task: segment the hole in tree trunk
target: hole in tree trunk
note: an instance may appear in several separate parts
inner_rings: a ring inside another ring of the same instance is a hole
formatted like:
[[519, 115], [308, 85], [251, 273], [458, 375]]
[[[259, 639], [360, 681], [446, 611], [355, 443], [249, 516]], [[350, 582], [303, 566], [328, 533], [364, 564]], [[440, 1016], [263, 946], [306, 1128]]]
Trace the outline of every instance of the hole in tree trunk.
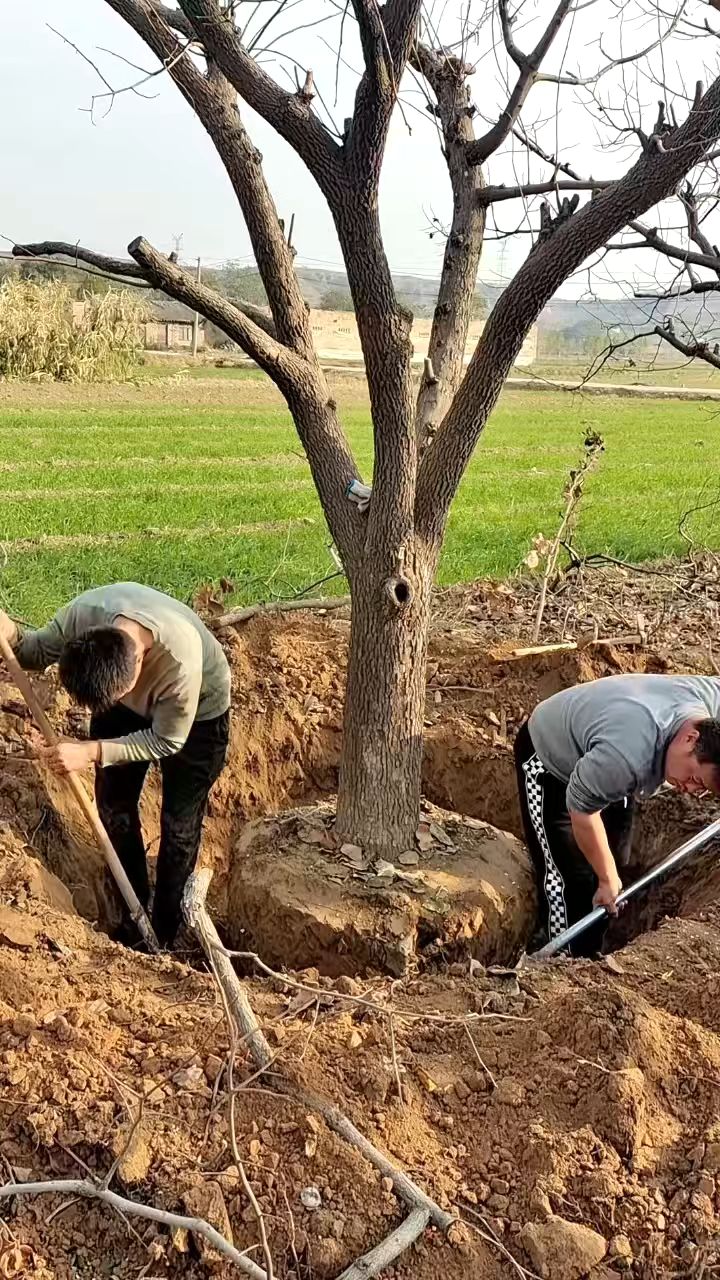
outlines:
[[413, 590], [409, 580], [402, 578], [390, 579], [387, 585], [387, 590], [393, 603], [402, 606], [409, 604], [413, 596]]

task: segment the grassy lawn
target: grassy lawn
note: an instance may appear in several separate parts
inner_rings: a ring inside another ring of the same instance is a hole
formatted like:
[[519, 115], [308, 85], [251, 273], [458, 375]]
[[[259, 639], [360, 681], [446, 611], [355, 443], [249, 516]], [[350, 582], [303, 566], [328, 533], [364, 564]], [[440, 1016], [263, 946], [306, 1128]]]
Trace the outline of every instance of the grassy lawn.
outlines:
[[[70, 388], [57, 403], [28, 387], [0, 399], [0, 537], [7, 559], [0, 579], [3, 601], [22, 617], [39, 623], [67, 598], [91, 585], [122, 578], [138, 578], [189, 600], [200, 585], [226, 577], [235, 584], [234, 600], [247, 601], [291, 594], [332, 570], [328, 533], [288, 414], [257, 377], [231, 378], [221, 386], [164, 382], [161, 398], [153, 382], [125, 396], [84, 389], [75, 396]], [[521, 563], [536, 533], [552, 534], [557, 527], [568, 470], [579, 458], [583, 435], [591, 427], [604, 435], [607, 451], [588, 485], [574, 542], [586, 552], [604, 552], [633, 561], [683, 550], [677, 524], [685, 511], [720, 494], [720, 410], [713, 403], [587, 398], [510, 391], [504, 396], [469, 469], [452, 512], [441, 568], [443, 583], [507, 574]], [[368, 476], [372, 459], [370, 424], [360, 385], [346, 385], [341, 398], [344, 419], [361, 471]], [[720, 547], [720, 504], [693, 516], [688, 527], [696, 543]]]

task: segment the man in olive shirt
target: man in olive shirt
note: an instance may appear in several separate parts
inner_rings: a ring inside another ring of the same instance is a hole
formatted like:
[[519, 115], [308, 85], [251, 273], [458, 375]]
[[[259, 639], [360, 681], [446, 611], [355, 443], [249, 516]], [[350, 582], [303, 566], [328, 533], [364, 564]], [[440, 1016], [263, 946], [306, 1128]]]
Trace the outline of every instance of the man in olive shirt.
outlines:
[[161, 768], [163, 787], [161, 830], [152, 921], [160, 946], [171, 947], [180, 924], [183, 888], [196, 863], [209, 792], [224, 766], [229, 736], [230, 670], [222, 648], [191, 608], [151, 588], [130, 582], [89, 590], [60, 610], [46, 627], [37, 631], [22, 631], [0, 610], [0, 626], [24, 669], [41, 670], [57, 662], [61, 681], [75, 703], [90, 710], [90, 740], [41, 748], [38, 753], [57, 774], [72, 773], [96, 765], [96, 798], [101, 816], [132, 885], [144, 906], [149, 905], [149, 879], [139, 814], [140, 794], [151, 762]]
[[[540, 703], [517, 735], [515, 754], [520, 804], [527, 842], [534, 863], [539, 887], [541, 924], [551, 940], [598, 905], [617, 915], [616, 900], [622, 889], [618, 868], [629, 848], [634, 797], [652, 795], [665, 782], [688, 794], [720, 793], [720, 678], [697, 676], [631, 675], [609, 677], [564, 690]], [[602, 923], [581, 935], [571, 947], [573, 954], [590, 955], [599, 949], [605, 927]]]

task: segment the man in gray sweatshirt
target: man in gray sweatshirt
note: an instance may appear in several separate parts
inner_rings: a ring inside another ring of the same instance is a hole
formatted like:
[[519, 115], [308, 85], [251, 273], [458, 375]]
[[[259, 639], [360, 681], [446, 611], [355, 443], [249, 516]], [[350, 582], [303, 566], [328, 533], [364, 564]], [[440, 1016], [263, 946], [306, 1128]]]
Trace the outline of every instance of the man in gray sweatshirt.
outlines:
[[[541, 926], [552, 939], [599, 904], [617, 915], [616, 900], [622, 888], [617, 866], [629, 847], [634, 797], [652, 795], [665, 782], [688, 794], [720, 793], [720, 678], [692, 676], [630, 675], [609, 677], [561, 691], [540, 704], [519, 731], [514, 749], [522, 819], [539, 886]], [[573, 954], [592, 955], [600, 948], [604, 925], [584, 933], [572, 946]]]
[[151, 588], [133, 583], [121, 583], [88, 591], [60, 610], [47, 626], [37, 631], [22, 631], [0, 610], [0, 627], [25, 669], [41, 670], [58, 663], [60, 680], [74, 702], [90, 711], [90, 740], [41, 748], [38, 753], [57, 774], [73, 773], [95, 765], [98, 810], [136, 893], [146, 908], [149, 901], [149, 878], [139, 815], [139, 800], [149, 765], [159, 765], [163, 783], [160, 842], [152, 923], [161, 946], [171, 946], [180, 924], [183, 887], [196, 862], [209, 792], [224, 766], [229, 736], [230, 670], [222, 648], [191, 608]]

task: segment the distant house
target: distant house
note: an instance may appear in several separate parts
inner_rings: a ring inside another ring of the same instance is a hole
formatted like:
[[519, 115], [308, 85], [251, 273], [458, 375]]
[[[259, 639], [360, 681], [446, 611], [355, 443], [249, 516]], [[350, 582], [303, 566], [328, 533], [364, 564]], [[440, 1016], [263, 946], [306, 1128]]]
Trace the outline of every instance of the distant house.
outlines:
[[[145, 325], [145, 348], [153, 350], [190, 350], [192, 346], [194, 312], [183, 304], [172, 300], [151, 300], [148, 305], [150, 317]], [[205, 347], [205, 320], [200, 316], [198, 339], [198, 349]]]
[[[183, 304], [170, 300], [149, 299], [144, 303], [148, 318], [143, 325], [142, 341], [145, 349], [160, 351], [190, 351], [192, 347], [192, 340], [194, 312]], [[206, 344], [206, 323], [202, 315], [199, 320], [198, 349], [203, 349]], [[82, 319], [87, 304], [83, 301], [77, 301], [73, 304], [73, 315], [78, 322]]]

